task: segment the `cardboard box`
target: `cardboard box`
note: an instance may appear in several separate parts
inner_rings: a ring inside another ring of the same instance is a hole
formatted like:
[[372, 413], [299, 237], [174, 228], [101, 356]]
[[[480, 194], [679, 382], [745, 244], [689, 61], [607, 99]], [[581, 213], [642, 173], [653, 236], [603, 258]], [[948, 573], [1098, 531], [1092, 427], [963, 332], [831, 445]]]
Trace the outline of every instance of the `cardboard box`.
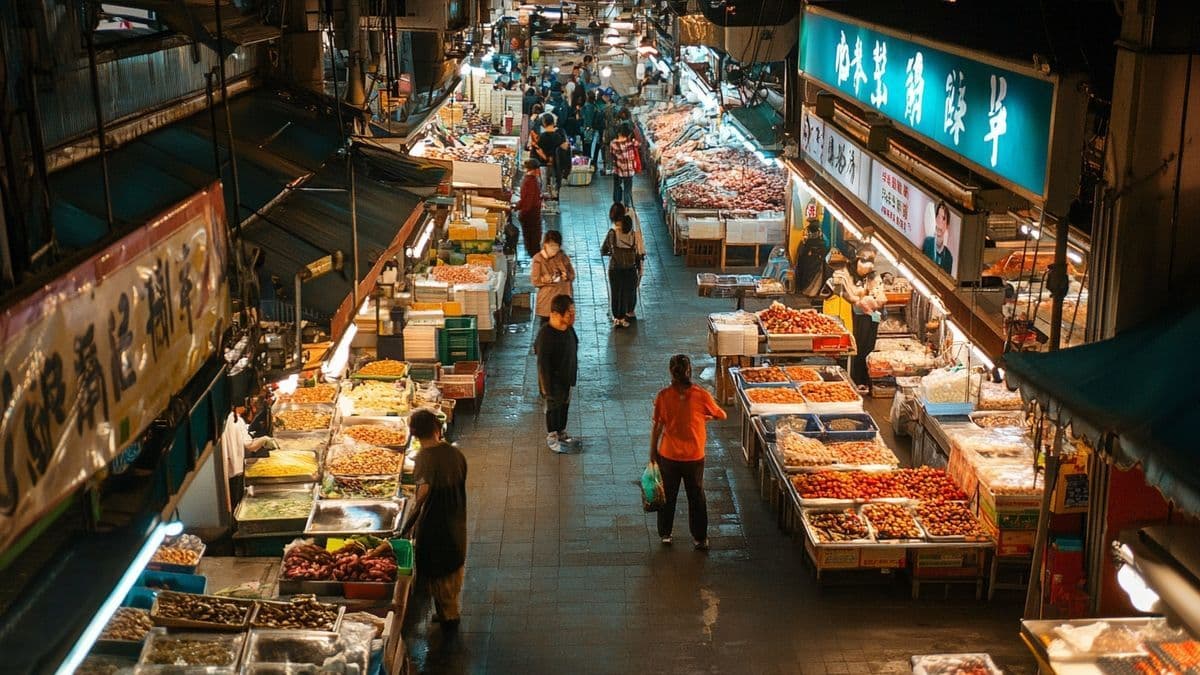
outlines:
[[996, 542], [995, 554], [999, 557], [1022, 557], [1032, 555], [1036, 536], [1036, 523], [1034, 529], [1016, 529], [999, 526], [985, 514], [981, 514], [980, 523], [984, 530], [991, 535]]
[[952, 578], [971, 578], [981, 576], [983, 572], [985, 557], [984, 553], [978, 549], [963, 549], [917, 548], [910, 551], [913, 576], [921, 579]]
[[1037, 529], [1042, 497], [1038, 495], [995, 495], [985, 484], [979, 483], [979, 518], [992, 521], [1002, 530], [1022, 530]]
[[886, 548], [876, 547], [862, 548], [860, 554], [859, 566], [865, 568], [898, 569], [906, 567], [907, 557], [907, 550], [900, 546]]
[[718, 240], [725, 237], [725, 227], [722, 221], [717, 218], [687, 218], [685, 221], [689, 239], [707, 239]]
[[815, 546], [806, 536], [806, 548], [815, 566], [821, 569], [858, 569], [860, 562], [860, 548], [841, 548], [821, 547]]

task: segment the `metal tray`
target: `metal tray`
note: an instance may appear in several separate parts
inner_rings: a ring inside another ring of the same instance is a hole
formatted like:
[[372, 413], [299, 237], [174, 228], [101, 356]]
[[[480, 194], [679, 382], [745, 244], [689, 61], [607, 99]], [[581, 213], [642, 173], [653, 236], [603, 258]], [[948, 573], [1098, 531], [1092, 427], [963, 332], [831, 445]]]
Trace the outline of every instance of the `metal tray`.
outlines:
[[[327, 431], [337, 421], [336, 408], [333, 404], [296, 404], [287, 403], [278, 404], [272, 408], [273, 434], [277, 436], [289, 437]], [[274, 423], [277, 415], [281, 412], [300, 410], [323, 413], [330, 415], [330, 423], [328, 427], [313, 429], [295, 429], [281, 428]]]
[[[805, 508], [801, 509], [801, 518], [809, 538], [815, 546], [855, 546], [874, 543], [871, 527], [867, 519], [852, 506], [839, 508], [835, 507]], [[814, 513], [841, 513], [849, 510], [853, 510], [868, 532], [867, 538], [833, 542], [823, 542], [818, 539], [817, 530], [810, 521], [810, 515]]]
[[[301, 667], [301, 672], [308, 672], [313, 666], [320, 667], [326, 659], [332, 658], [343, 651], [338, 645], [338, 634], [330, 632], [299, 630], [255, 629], [250, 632], [243, 659], [247, 668], [257, 665], [279, 665], [284, 662], [277, 660], [273, 661], [265, 660], [261, 650], [264, 643], [271, 642], [280, 642], [285, 644], [279, 651], [288, 658], [286, 662]], [[298, 647], [306, 642], [313, 649], [309, 659], [303, 659]]]
[[[152, 560], [146, 564], [146, 569], [165, 572], [170, 572], [190, 575], [195, 574], [196, 570], [206, 551], [206, 544], [202, 543], [198, 550], [199, 554], [196, 565], [183, 565], [154, 561]], [[170, 548], [174, 538], [167, 538], [159, 548], [165, 547]]]
[[824, 432], [823, 428], [817, 416], [806, 413], [798, 413], [796, 414], [771, 414], [758, 416], [763, 432], [765, 439], [769, 442], [774, 442], [776, 439], [776, 429], [779, 422], [787, 418], [801, 418], [807, 421], [807, 425], [805, 433], [809, 435], [819, 436]]
[[402, 497], [389, 500], [317, 500], [304, 530], [304, 534], [310, 536], [337, 536], [363, 534], [386, 536], [400, 529], [406, 500]]
[[[407, 440], [402, 444], [379, 445], [377, 446], [395, 450], [402, 450], [408, 447], [411, 442], [411, 435], [408, 428], [408, 414], [392, 416], [349, 416], [343, 418], [337, 428], [336, 435], [340, 437], [344, 436], [343, 430], [347, 427], [367, 425], [377, 425], [389, 427], [403, 431]], [[370, 444], [351, 439], [354, 444], [365, 446]]]
[[[317, 495], [319, 499], [333, 499], [337, 500], [350, 499], [388, 499], [399, 496], [400, 487], [402, 480], [400, 474], [385, 475], [344, 476], [326, 472], [321, 484], [317, 486]], [[340, 480], [351, 480], [378, 483], [388, 481], [395, 481], [396, 489], [389, 495], [349, 497], [331, 496], [325, 495], [325, 482], [335, 482]]]
[[315, 484], [299, 484], [300, 489], [288, 489], [294, 486], [252, 486], [247, 488], [246, 497], [240, 502], [234, 515], [239, 533], [248, 534], [298, 533], [303, 530], [311, 513], [311, 506], [307, 515], [284, 518], [254, 519], [244, 518], [243, 513], [249, 499], [264, 498], [275, 495], [293, 494], [299, 496], [307, 495], [311, 502], [316, 502]]
[[[307, 484], [311, 486], [318, 479], [321, 461], [320, 455], [314, 454], [317, 469], [310, 473], [279, 476], [251, 476], [244, 474], [244, 481], [247, 486], [269, 486], [286, 484], [293, 487], [297, 484]], [[249, 458], [246, 463], [246, 469], [265, 458]]]
[[344, 605], [335, 605], [327, 603], [319, 603], [328, 608], [331, 608], [336, 610], [333, 626], [327, 631], [320, 629], [297, 629], [293, 628], [279, 629], [267, 626], [261, 626], [257, 622], [260, 613], [265, 606], [287, 606], [292, 603], [285, 601], [259, 601], [250, 620], [250, 625], [252, 629], [259, 630], [280, 630], [293, 634], [312, 631], [319, 632], [337, 633], [342, 622], [346, 609]]
[[[138, 660], [138, 672], [174, 672], [188, 671], [201, 673], [214, 672], [237, 672], [237, 667], [242, 659], [245, 643], [245, 635], [240, 633], [232, 634], [225, 633], [169, 632], [164, 628], [154, 628], [148, 635]], [[148, 660], [154, 649], [155, 643], [165, 639], [179, 639], [218, 642], [227, 645], [233, 655], [233, 660], [227, 665], [213, 667], [195, 666], [182, 666], [150, 664]]]
[[[151, 618], [155, 625], [170, 628], [198, 629], [203, 630], [233, 632], [244, 631], [247, 627], [250, 619], [255, 610], [256, 601], [232, 598], [213, 598], [225, 602], [233, 603], [244, 607], [244, 615], [242, 621], [237, 624], [228, 624], [160, 616], [159, 607], [165, 596], [178, 595], [192, 595], [160, 590], [150, 611]], [[211, 596], [195, 596], [204, 598]]]

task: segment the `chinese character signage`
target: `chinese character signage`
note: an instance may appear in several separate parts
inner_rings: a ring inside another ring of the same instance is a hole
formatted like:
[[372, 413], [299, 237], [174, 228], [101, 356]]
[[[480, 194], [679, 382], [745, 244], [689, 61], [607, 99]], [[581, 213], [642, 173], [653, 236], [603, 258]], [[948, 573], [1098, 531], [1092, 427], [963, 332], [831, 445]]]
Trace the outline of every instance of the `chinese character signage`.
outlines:
[[815, 166], [820, 166], [830, 176], [862, 201], [866, 203], [870, 186], [872, 157], [858, 145], [850, 140], [823, 120], [810, 110], [806, 109], [802, 117], [802, 123], [800, 144], [802, 153], [809, 158]]
[[953, 277], [958, 278], [958, 262], [957, 255], [962, 239], [962, 216], [947, 206], [946, 202], [933, 196], [881, 162], [873, 162], [869, 207], [893, 228], [919, 249], [941, 269]]
[[971, 58], [851, 22], [818, 10], [808, 9], [802, 18], [798, 65], [806, 76], [865, 106], [874, 108], [899, 124], [1036, 199], [1046, 197], [1051, 128], [1056, 93], [1054, 80], [1028, 69]]
[[4, 416], [0, 420], [0, 552], [57, 502], [121, 454], [167, 406], [216, 349], [228, 322], [229, 296], [225, 275], [226, 247], [223, 198], [219, 184], [214, 184], [60, 277], [0, 315], [4, 344], [0, 388]]

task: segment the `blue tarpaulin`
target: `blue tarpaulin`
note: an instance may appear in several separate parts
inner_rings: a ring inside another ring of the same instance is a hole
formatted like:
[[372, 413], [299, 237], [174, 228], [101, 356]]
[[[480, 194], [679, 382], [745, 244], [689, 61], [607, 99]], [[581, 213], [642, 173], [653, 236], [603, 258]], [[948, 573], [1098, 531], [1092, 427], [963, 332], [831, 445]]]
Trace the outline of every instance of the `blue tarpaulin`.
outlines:
[[1142, 465], [1148, 482], [1186, 511], [1200, 514], [1200, 451], [1195, 432], [1200, 421], [1200, 362], [1190, 352], [1200, 333], [1200, 306], [1184, 313], [1160, 318], [1104, 341], [1048, 353], [1013, 353], [1003, 357], [1009, 384], [1019, 387], [1027, 400], [1035, 400], [1099, 449], [1111, 440], [1115, 459], [1120, 466]]

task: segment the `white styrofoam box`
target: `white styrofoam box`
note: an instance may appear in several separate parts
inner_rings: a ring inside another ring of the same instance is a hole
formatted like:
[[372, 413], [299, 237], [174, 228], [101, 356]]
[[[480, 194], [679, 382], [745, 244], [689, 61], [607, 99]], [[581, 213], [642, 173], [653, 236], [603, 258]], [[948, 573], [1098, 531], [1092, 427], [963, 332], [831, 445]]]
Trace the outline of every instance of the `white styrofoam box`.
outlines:
[[725, 227], [721, 220], [717, 218], [686, 218], [682, 220], [686, 225], [689, 240], [690, 239], [722, 239], [725, 235]]
[[432, 360], [437, 358], [437, 329], [433, 326], [410, 325], [406, 326], [403, 332], [405, 351], [405, 357], [409, 359], [426, 360]]
[[727, 218], [725, 221], [725, 240], [727, 244], [750, 244], [757, 243], [758, 221], [753, 219]]
[[772, 244], [782, 244], [786, 239], [786, 230], [785, 221], [781, 218], [760, 218], [756, 221], [759, 223], [757, 237], [757, 243]]

